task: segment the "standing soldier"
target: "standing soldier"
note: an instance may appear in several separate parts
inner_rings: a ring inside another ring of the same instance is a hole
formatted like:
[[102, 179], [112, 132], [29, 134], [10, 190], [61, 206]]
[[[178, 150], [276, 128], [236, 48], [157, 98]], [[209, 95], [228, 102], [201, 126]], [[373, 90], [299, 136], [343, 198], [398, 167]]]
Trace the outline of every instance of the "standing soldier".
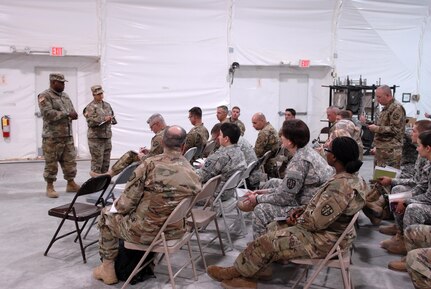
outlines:
[[53, 183], [56, 181], [59, 161], [63, 171], [64, 177], [67, 182], [66, 192], [77, 192], [80, 187], [74, 181], [77, 172], [76, 165], [76, 154], [72, 132], [72, 120], [76, 120], [78, 116], [69, 97], [64, 91], [66, 81], [63, 74], [57, 73], [50, 73], [49, 78], [51, 87], [38, 95], [38, 102], [41, 113], [43, 117], [42, 147], [45, 160], [44, 178], [47, 183], [46, 193], [49, 198], [57, 198], [59, 194], [55, 191]]
[[91, 171], [97, 173], [105, 173], [108, 171], [110, 163], [110, 157], [112, 148], [111, 137], [112, 137], [111, 124], [116, 124], [113, 111], [109, 103], [103, 101], [104, 96], [104, 92], [101, 85], [95, 85], [91, 87], [94, 100], [87, 105], [84, 110], [84, 115], [86, 118], [88, 126], [88, 130], [87, 135], [89, 148], [91, 156]]
[[399, 169], [401, 164], [401, 159], [406, 119], [406, 113], [403, 106], [397, 101], [393, 97], [391, 89], [386, 85], [376, 88], [376, 98], [379, 104], [383, 106], [383, 108], [375, 125], [374, 124], [368, 125], [368, 129], [375, 134], [374, 137], [374, 144], [376, 149], [375, 156], [375, 165], [380, 166], [391, 166]]
[[245, 132], [246, 129], [244, 123], [240, 120], [239, 119], [240, 113], [240, 109], [238, 106], [234, 106], [232, 109], [232, 113], [230, 119], [229, 117], [229, 122], [232, 123], [236, 124], [240, 129], [241, 132], [241, 136], [243, 136]]

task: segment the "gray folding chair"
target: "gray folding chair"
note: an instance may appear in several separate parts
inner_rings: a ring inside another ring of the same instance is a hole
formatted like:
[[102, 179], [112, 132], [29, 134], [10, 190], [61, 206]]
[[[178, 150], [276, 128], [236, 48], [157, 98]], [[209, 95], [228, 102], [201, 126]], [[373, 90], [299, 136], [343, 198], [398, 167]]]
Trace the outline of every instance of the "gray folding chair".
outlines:
[[247, 167], [247, 168], [243, 173], [241, 177], [241, 180], [239, 184], [238, 183], [238, 187], [244, 186], [245, 189], [248, 189], [246, 179], [249, 178], [249, 177], [251, 173], [257, 165], [258, 161], [252, 161]]
[[197, 151], [197, 147], [193, 147], [191, 148], [184, 153], [184, 157], [190, 162], [193, 158]]

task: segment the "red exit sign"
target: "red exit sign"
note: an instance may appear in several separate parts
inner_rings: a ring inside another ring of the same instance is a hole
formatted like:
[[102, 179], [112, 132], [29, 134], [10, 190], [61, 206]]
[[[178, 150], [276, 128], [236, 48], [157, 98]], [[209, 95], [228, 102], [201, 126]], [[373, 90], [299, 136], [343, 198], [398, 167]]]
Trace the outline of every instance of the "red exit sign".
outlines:
[[64, 56], [64, 51], [63, 47], [51, 47], [50, 51], [50, 55], [53, 56]]
[[310, 60], [306, 59], [300, 59], [299, 62], [299, 67], [306, 68], [308, 68], [310, 65]]

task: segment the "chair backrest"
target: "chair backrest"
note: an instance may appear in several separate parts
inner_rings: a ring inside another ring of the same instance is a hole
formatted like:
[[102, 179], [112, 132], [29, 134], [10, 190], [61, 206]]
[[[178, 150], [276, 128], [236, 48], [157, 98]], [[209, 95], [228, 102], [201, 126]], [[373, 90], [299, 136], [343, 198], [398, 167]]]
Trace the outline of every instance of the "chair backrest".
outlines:
[[216, 145], [216, 142], [213, 140], [208, 142], [207, 143], [205, 147], [202, 152], [202, 155], [205, 156], [209, 154], [209, 153], [213, 151]]
[[106, 174], [107, 175], [102, 175], [88, 179], [87, 181], [82, 184], [80, 188], [76, 194], [77, 196], [81, 196], [89, 194], [100, 191], [105, 191], [108, 186], [109, 186], [111, 178], [111, 176]]
[[329, 255], [334, 253], [337, 249], [340, 244], [344, 239], [347, 234], [354, 228], [355, 223], [358, 218], [361, 211], [360, 209], [352, 218], [348, 225], [341, 235], [340, 236], [335, 244], [328, 254]]
[[184, 157], [189, 161], [191, 161], [193, 157], [196, 153], [197, 151], [197, 147], [193, 147], [191, 148], [184, 153]]
[[196, 196], [195, 198], [194, 203], [199, 202], [199, 201], [208, 199], [211, 195], [212, 197], [221, 180], [221, 175], [218, 175], [208, 180], [204, 185], [201, 190]]
[[226, 181], [222, 188], [220, 192], [217, 196], [213, 203], [214, 204], [216, 204], [226, 190], [228, 190], [236, 188], [241, 180], [242, 172], [239, 170], [238, 170]]
[[255, 167], [258, 162], [259, 161], [252, 161], [247, 167], [247, 168], [243, 173], [241, 179], [245, 180], [246, 179], [249, 177], [251, 172]]
[[270, 158], [271, 152], [272, 151], [267, 151], [258, 161], [258, 167], [264, 166], [269, 158]]
[[186, 218], [187, 214], [190, 209], [191, 202], [193, 201], [193, 197], [189, 197], [184, 199], [175, 207], [175, 208], [171, 213], [162, 226], [159, 233], [163, 232], [166, 228], [168, 225], [177, 223], [182, 220]]
[[114, 201], [115, 200], [114, 191], [115, 187], [118, 185], [127, 183], [134, 170], [135, 170], [140, 163], [138, 162], [134, 162], [124, 169], [117, 177], [111, 187], [108, 194], [106, 196], [105, 201], [108, 201], [111, 197]]

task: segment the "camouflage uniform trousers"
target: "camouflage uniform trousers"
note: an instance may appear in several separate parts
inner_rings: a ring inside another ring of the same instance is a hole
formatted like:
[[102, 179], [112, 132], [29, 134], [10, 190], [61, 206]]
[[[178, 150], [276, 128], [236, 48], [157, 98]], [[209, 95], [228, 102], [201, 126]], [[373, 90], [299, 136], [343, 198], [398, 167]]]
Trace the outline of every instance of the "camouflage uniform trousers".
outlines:
[[57, 177], [58, 167], [58, 162], [63, 170], [64, 180], [73, 180], [77, 174], [76, 161], [76, 153], [74, 145], [73, 137], [59, 137], [57, 138], [43, 138], [42, 145], [43, 152], [45, 160], [45, 166], [43, 175], [46, 182], [52, 182], [56, 181]]
[[295, 234], [291, 232], [291, 228], [268, 232], [249, 244], [245, 250], [235, 259], [234, 266], [243, 277], [252, 277], [259, 271], [270, 265], [271, 263], [281, 259], [286, 260], [303, 257], [308, 258], [310, 257], [304, 248], [304, 246], [300, 239]]
[[121, 156], [119, 160], [115, 162], [111, 169], [112, 173], [112, 176], [118, 175], [121, 172], [127, 167], [134, 162], [139, 161], [138, 155], [136, 152], [132, 151], [129, 151], [127, 152]]
[[[403, 232], [404, 224], [403, 226], [404, 213], [400, 214], [398, 214], [394, 211], [392, 211], [397, 228], [399, 228], [401, 232]], [[412, 189], [412, 187], [404, 185], [397, 185], [391, 188], [391, 194], [401, 193], [402, 192], [406, 192]]]
[[89, 138], [88, 141], [89, 148], [92, 159], [91, 160], [91, 171], [98, 173], [106, 173], [109, 169], [112, 146], [111, 139], [109, 138]]
[[[253, 209], [252, 219], [253, 238], [256, 239], [260, 236], [266, 233], [268, 224], [274, 221], [274, 217], [280, 217], [289, 216], [289, 211], [297, 207], [293, 206], [279, 206], [267, 203], [260, 203]], [[266, 182], [262, 189], [276, 188], [283, 183], [281, 179], [274, 178]]]
[[407, 207], [404, 214], [403, 223], [403, 227], [405, 231], [408, 226], [418, 224], [431, 225], [431, 205], [427, 204], [419, 203], [412, 203], [407, 206]]
[[404, 237], [407, 251], [408, 251], [406, 262], [406, 266], [415, 288], [419, 288], [423, 289], [427, 288], [431, 288], [431, 226], [425, 225], [411, 225], [406, 228]]
[[102, 210], [100, 218], [98, 222], [98, 227], [100, 232], [99, 239], [99, 254], [103, 260], [115, 260], [118, 254], [119, 238], [123, 239], [123, 240], [136, 243], [140, 243], [140, 236], [136, 235], [133, 231], [129, 229], [128, 221], [130, 220], [128, 215], [124, 216], [120, 214], [115, 214], [109, 213], [110, 207], [107, 207]]
[[375, 166], [389, 166], [400, 169], [401, 164], [402, 152], [402, 148], [376, 148], [375, 158], [374, 163]]

